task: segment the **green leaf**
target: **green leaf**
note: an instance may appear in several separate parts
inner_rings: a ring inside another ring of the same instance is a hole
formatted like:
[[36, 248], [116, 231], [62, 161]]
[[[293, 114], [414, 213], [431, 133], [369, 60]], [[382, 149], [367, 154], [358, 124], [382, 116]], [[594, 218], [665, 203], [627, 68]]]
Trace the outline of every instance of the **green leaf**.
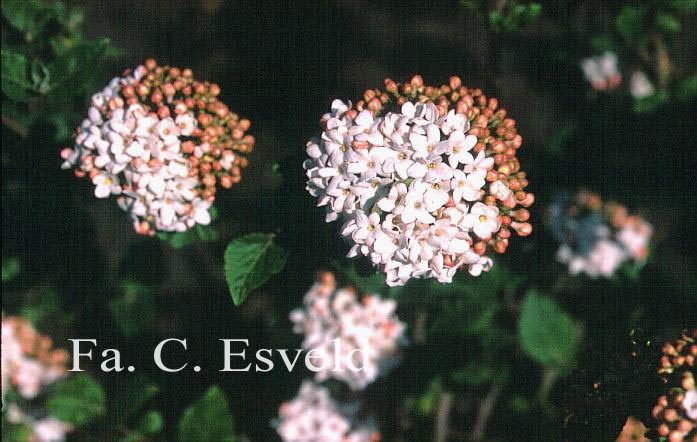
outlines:
[[697, 75], [693, 75], [681, 81], [677, 88], [677, 97], [682, 100], [687, 100], [691, 99], [697, 95]]
[[129, 337], [135, 336], [142, 333], [154, 319], [155, 313], [155, 303], [153, 297], [152, 290], [143, 284], [130, 280], [126, 280], [121, 283], [123, 293], [122, 297], [112, 300], [109, 304], [112, 316], [118, 325], [121, 332], [124, 336]]
[[671, 5], [676, 9], [682, 12], [688, 13], [697, 11], [697, 0], [672, 0]]
[[19, 273], [21, 268], [19, 260], [16, 258], [11, 258], [7, 259], [3, 259], [2, 266], [2, 283], [7, 283], [14, 279]]
[[681, 24], [673, 15], [665, 13], [659, 13], [656, 17], [656, 24], [660, 30], [666, 33], [675, 33], [679, 32], [681, 28]]
[[[2, 15], [14, 28], [21, 32], [27, 42], [33, 41], [36, 37], [44, 28], [49, 21], [56, 16], [56, 11], [50, 4], [37, 0], [2, 0]], [[60, 2], [56, 2], [58, 9], [62, 6]]]
[[573, 366], [579, 338], [579, 334], [573, 321], [552, 299], [538, 294], [534, 291], [530, 291], [523, 306], [519, 322], [519, 337], [522, 348], [533, 359], [546, 366], [556, 368], [569, 368]]
[[528, 6], [527, 15], [528, 20], [532, 20], [538, 17], [541, 12], [542, 8], [541, 4], [537, 3], [538, 2], [533, 2]]
[[237, 440], [234, 433], [234, 421], [223, 393], [217, 386], [213, 386], [196, 402], [185, 410], [178, 424], [178, 442], [206, 442], [210, 441], [227, 442], [233, 442]]
[[159, 432], [163, 429], [164, 420], [163, 416], [159, 412], [155, 410], [150, 410], [141, 418], [138, 424], [136, 429], [141, 432], [145, 434], [154, 434]]
[[274, 243], [274, 234], [253, 233], [234, 240], [228, 245], [224, 255], [224, 270], [230, 292], [235, 305], [240, 305], [246, 298], [250, 292], [265, 283], [271, 276], [280, 272], [285, 265], [287, 258], [287, 252]]
[[644, 11], [638, 7], [628, 6], [624, 6], [616, 18], [616, 27], [619, 33], [628, 41], [632, 41], [642, 35], [642, 25], [644, 15]]
[[656, 110], [661, 106], [669, 101], [669, 97], [667, 91], [658, 91], [650, 96], [641, 98], [635, 99], [634, 104], [634, 111], [637, 113], [647, 113], [652, 112]]
[[24, 55], [11, 50], [3, 48], [1, 51], [2, 65], [2, 91], [6, 96], [15, 101], [24, 101], [31, 97], [33, 90], [33, 85], [29, 78], [29, 63]]
[[50, 392], [47, 401], [47, 409], [49, 413], [60, 420], [71, 423], [79, 427], [87, 424], [95, 418], [105, 412], [105, 395], [101, 386], [90, 377], [84, 374], [75, 374], [68, 377], [65, 381], [57, 383]]

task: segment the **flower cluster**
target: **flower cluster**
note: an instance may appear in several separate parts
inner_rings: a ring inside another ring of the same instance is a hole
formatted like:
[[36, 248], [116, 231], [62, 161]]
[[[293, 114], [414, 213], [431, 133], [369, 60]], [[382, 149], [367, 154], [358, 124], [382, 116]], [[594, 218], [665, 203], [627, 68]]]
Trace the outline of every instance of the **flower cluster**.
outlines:
[[66, 375], [67, 353], [61, 349], [52, 349], [52, 340], [48, 337], [40, 335], [28, 321], [16, 317], [2, 317], [2, 341], [1, 360], [2, 394], [3, 407], [9, 423], [28, 427], [32, 434], [30, 440], [38, 442], [54, 442], [64, 440], [65, 434], [71, 430], [71, 425], [50, 416], [40, 415], [35, 407], [30, 407], [31, 413], [23, 410], [24, 403], [36, 398], [48, 386]]
[[568, 265], [570, 274], [575, 275], [583, 272], [594, 278], [598, 277], [611, 278], [623, 262], [631, 261], [637, 264], [643, 264], [648, 256], [649, 244], [653, 230], [650, 224], [637, 215], [630, 215], [625, 207], [617, 203], [604, 203], [596, 193], [581, 191], [573, 196], [566, 194], [560, 195], [548, 210], [548, 222], [551, 232], [561, 244], [557, 254], [557, 260]]
[[381, 438], [379, 433], [369, 424], [356, 422], [352, 417], [355, 413], [355, 407], [350, 406], [342, 407], [332, 399], [329, 392], [326, 388], [311, 381], [304, 381], [298, 393], [294, 399], [281, 405], [279, 412], [279, 417], [276, 423], [276, 429], [283, 442], [379, 442]]
[[652, 96], [655, 92], [655, 88], [647, 76], [643, 71], [634, 71], [630, 78], [630, 83], [629, 90], [632, 97], [636, 99], [640, 99]]
[[402, 285], [412, 278], [436, 278], [441, 282], [450, 282], [458, 269], [464, 267], [474, 276], [489, 269], [493, 263], [486, 251], [506, 252], [512, 230], [523, 236], [531, 233], [528, 208], [534, 201], [533, 194], [525, 192], [528, 182], [516, 155], [523, 140], [505, 109], [499, 109], [496, 98], [488, 98], [478, 89], [464, 88], [459, 77], [451, 77], [449, 85], [425, 86], [420, 76], [416, 76], [406, 83], [400, 84], [385, 79], [385, 91], [370, 88], [355, 105], [336, 100], [321, 121], [324, 130], [319, 139], [308, 142], [306, 151], [310, 158], [303, 163], [308, 178], [307, 189], [327, 211], [327, 222], [343, 218], [342, 235], [353, 243], [348, 256], [365, 255], [385, 273], [387, 285]]
[[248, 119], [241, 119], [217, 98], [221, 89], [215, 84], [195, 80], [190, 69], [161, 66], [151, 59], [130, 72], [113, 79], [105, 89], [92, 97], [88, 116], [77, 130], [74, 147], [62, 149], [63, 168], [75, 168], [76, 177], [88, 176], [93, 181], [95, 196], [103, 199], [116, 194], [119, 206], [131, 216], [136, 232], [152, 236], [157, 231], [182, 232], [197, 224], [208, 224], [211, 219], [209, 211], [214, 201], [217, 182], [226, 189], [241, 180], [241, 169], [249, 164], [245, 155], [252, 150], [255, 140], [251, 135], [244, 135], [251, 125]]
[[590, 82], [593, 88], [598, 91], [607, 91], [616, 89], [622, 83], [622, 76], [618, 68], [618, 61], [617, 56], [614, 52], [607, 51], [602, 55], [584, 59], [581, 63], [581, 67], [588, 82]]
[[658, 421], [658, 434], [671, 442], [697, 442], [697, 389], [695, 383], [695, 376], [697, 372], [697, 328], [689, 331], [684, 331], [682, 337], [673, 343], [667, 342], [663, 345], [660, 363], [658, 370], [665, 384], [666, 394], [659, 397], [652, 411], [652, 417]]
[[406, 340], [404, 336], [405, 326], [395, 315], [396, 302], [390, 299], [384, 300], [374, 295], [366, 295], [359, 301], [354, 290], [350, 288], [342, 288], [337, 290], [335, 278], [331, 273], [324, 273], [304, 297], [304, 308], [293, 310], [289, 316], [294, 325], [294, 331], [306, 335], [302, 345], [305, 349], [314, 351], [317, 359], [324, 362], [316, 365], [321, 368], [316, 374], [316, 380], [321, 382], [331, 377], [347, 383], [353, 390], [363, 389], [393, 365], [397, 360], [397, 354], [400, 347]]

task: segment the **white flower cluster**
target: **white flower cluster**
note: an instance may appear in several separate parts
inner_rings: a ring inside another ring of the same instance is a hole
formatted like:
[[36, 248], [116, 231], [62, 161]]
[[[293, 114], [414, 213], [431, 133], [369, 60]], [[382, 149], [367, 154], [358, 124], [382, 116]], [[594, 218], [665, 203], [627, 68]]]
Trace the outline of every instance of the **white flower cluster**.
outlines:
[[304, 381], [298, 393], [294, 399], [281, 405], [279, 412], [279, 418], [276, 424], [276, 429], [283, 442], [379, 442], [379, 435], [369, 424], [356, 424], [351, 417], [353, 407], [340, 407], [331, 397], [327, 389], [311, 381]]
[[316, 284], [309, 290], [304, 299], [304, 307], [294, 310], [290, 314], [290, 318], [294, 325], [294, 331], [306, 335], [302, 345], [304, 349], [311, 350], [323, 364], [314, 364], [321, 368], [314, 377], [321, 382], [331, 377], [347, 383], [352, 390], [363, 389], [396, 362], [398, 350], [407, 341], [404, 336], [405, 326], [395, 315], [396, 301], [389, 299], [382, 299], [374, 295], [365, 295], [360, 303], [353, 288], [344, 288], [337, 290], [334, 276], [326, 272]]
[[466, 116], [452, 110], [442, 117], [433, 103], [403, 103], [400, 112], [390, 112], [376, 119], [368, 109], [358, 112], [340, 100], [334, 100], [330, 112], [323, 117], [324, 131], [319, 140], [308, 142], [307, 152], [310, 157], [304, 164], [308, 179], [307, 190], [318, 199], [318, 206], [327, 206], [327, 222], [338, 220], [340, 213], [345, 220], [341, 234], [354, 243], [347, 256], [366, 255], [386, 273], [386, 281], [389, 286], [403, 285], [411, 278], [436, 278], [441, 282], [450, 282], [459, 267], [465, 266], [475, 276], [489, 269], [492, 263], [491, 258], [476, 253], [472, 246], [475, 241], [487, 240], [500, 229], [499, 208], [482, 202], [485, 187], [501, 201], [511, 199], [513, 193], [504, 179], [487, 184], [487, 173], [494, 165], [494, 159], [481, 150], [474, 156], [472, 149], [478, 141], [476, 136], [466, 134], [471, 124]]
[[[72, 428], [70, 424], [61, 421], [51, 416], [46, 416], [38, 418], [29, 413], [25, 413], [20, 407], [18, 403], [5, 401], [6, 396], [11, 389], [15, 390], [22, 399], [31, 400], [37, 397], [44, 388], [61, 378], [65, 375], [64, 358], [64, 352], [47, 352], [50, 345], [48, 338], [40, 337], [33, 328], [26, 321], [12, 317], [3, 317], [2, 322], [1, 374], [2, 382], [2, 393], [3, 411], [6, 415], [9, 423], [28, 426], [32, 432], [31, 440], [37, 442], [59, 442], [65, 440], [65, 436]], [[40, 354], [36, 356], [35, 352], [37, 348]]]
[[622, 83], [622, 76], [618, 68], [618, 63], [617, 54], [607, 51], [602, 55], [584, 59], [581, 63], [581, 67], [587, 80], [595, 90], [602, 91], [606, 91], [615, 89]]
[[[67, 169], [77, 166], [89, 175], [95, 187], [94, 193], [97, 198], [106, 198], [113, 194], [118, 196], [118, 205], [130, 215], [138, 233], [147, 233], [151, 226], [160, 231], [172, 232], [186, 230], [196, 224], [209, 224], [211, 219], [209, 211], [212, 201], [201, 197], [197, 190], [201, 181], [195, 176], [190, 176], [189, 162], [182, 150], [182, 138], [191, 135], [197, 125], [197, 121], [189, 111], [173, 117], [160, 118], [140, 103], [126, 104], [119, 93], [122, 86], [140, 80], [146, 71], [145, 66], [139, 66], [131, 76], [114, 78], [102, 92], [93, 95], [88, 116], [81, 124], [73, 149], [65, 149], [62, 154], [64, 161], [62, 168]], [[199, 145], [193, 155], [199, 158], [206, 154], [206, 145]]]

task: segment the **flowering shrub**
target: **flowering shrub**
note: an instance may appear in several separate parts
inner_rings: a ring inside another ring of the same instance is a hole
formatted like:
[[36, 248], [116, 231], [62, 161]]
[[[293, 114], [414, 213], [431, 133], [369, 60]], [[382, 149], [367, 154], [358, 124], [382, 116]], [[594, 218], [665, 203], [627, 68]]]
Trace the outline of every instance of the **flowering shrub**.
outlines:
[[573, 275], [584, 273], [594, 278], [599, 277], [610, 278], [623, 263], [629, 261], [639, 265], [645, 262], [649, 253], [649, 245], [653, 230], [651, 225], [638, 215], [630, 215], [626, 207], [614, 202], [607, 203], [602, 201], [599, 195], [585, 191], [581, 191], [573, 196], [566, 194], [562, 195], [548, 208], [548, 222], [552, 232], [561, 245], [557, 253], [557, 260], [568, 265], [569, 273]]
[[2, 391], [3, 413], [7, 413], [7, 421], [14, 425], [21, 425], [30, 429], [32, 440], [38, 442], [54, 442], [64, 440], [66, 434], [72, 430], [72, 425], [54, 417], [37, 407], [29, 405], [28, 401], [34, 400], [49, 386], [66, 375], [67, 353], [61, 349], [52, 349], [52, 341], [49, 337], [40, 335], [29, 322], [19, 317], [2, 317]]
[[688, 331], [684, 331], [680, 339], [674, 342], [666, 342], [663, 346], [658, 372], [665, 385], [665, 394], [659, 397], [651, 413], [658, 423], [657, 431], [660, 436], [671, 442], [697, 442], [697, 388], [695, 382], [697, 371], [697, 328]]
[[355, 413], [354, 406], [341, 406], [331, 398], [329, 391], [325, 388], [311, 381], [304, 381], [298, 393], [294, 399], [281, 405], [277, 422], [275, 423], [277, 432], [284, 442], [308, 442], [312, 441], [333, 442], [377, 442], [381, 440], [380, 435], [369, 424], [357, 422], [351, 417]]
[[[396, 361], [398, 349], [405, 343], [405, 324], [399, 321], [395, 313], [396, 303], [393, 299], [384, 300], [374, 295], [365, 295], [359, 303], [355, 290], [349, 287], [337, 289], [334, 274], [324, 272], [305, 296], [303, 308], [293, 310], [289, 316], [294, 325], [294, 331], [306, 335], [302, 345], [305, 350], [315, 350], [318, 359], [323, 360], [322, 369], [316, 373], [316, 380], [320, 382], [332, 377], [347, 383], [354, 390], [362, 389], [372, 382]], [[340, 360], [336, 360], [335, 342], [340, 343]], [[347, 363], [361, 371], [350, 369]]]
[[75, 176], [88, 176], [95, 186], [94, 193], [98, 199], [116, 195], [119, 207], [130, 215], [137, 233], [150, 236], [158, 232], [182, 232], [197, 224], [208, 225], [211, 220], [210, 210], [215, 198], [217, 183], [226, 189], [241, 180], [241, 171], [248, 163], [245, 155], [253, 149], [255, 139], [250, 135], [244, 135], [251, 125], [248, 119], [241, 119], [217, 98], [221, 89], [215, 84], [195, 80], [191, 70], [158, 65], [150, 58], [144, 64], [113, 79], [103, 91], [93, 95], [87, 117], [77, 130], [74, 147], [62, 149], [63, 168], [75, 168]]
[[323, 131], [319, 139], [307, 143], [307, 154], [311, 158], [304, 163], [308, 178], [307, 190], [318, 199], [318, 206], [326, 206], [328, 222], [341, 218], [344, 222], [341, 233], [352, 245], [348, 256], [365, 255], [385, 273], [388, 286], [402, 285], [412, 278], [435, 278], [441, 282], [450, 282], [458, 269], [464, 267], [475, 277], [493, 265], [488, 250], [505, 253], [512, 230], [523, 236], [531, 233], [528, 208], [534, 201], [533, 194], [525, 192], [528, 182], [517, 158], [522, 139], [505, 109], [499, 109], [496, 98], [487, 98], [480, 90], [465, 88], [458, 77], [451, 77], [449, 85], [425, 86], [420, 76], [416, 76], [402, 85], [385, 79], [385, 91], [368, 89], [355, 105], [335, 99], [330, 112], [322, 117]]

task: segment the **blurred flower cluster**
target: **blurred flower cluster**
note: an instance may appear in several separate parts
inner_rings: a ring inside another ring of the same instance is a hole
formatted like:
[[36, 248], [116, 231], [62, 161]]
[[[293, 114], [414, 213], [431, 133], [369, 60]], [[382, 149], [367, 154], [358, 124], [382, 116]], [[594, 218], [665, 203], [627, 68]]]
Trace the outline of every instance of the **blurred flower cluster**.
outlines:
[[28, 321], [18, 317], [2, 317], [2, 368], [2, 393], [3, 411], [9, 423], [16, 425], [22, 425], [30, 429], [32, 442], [54, 442], [63, 440], [72, 427], [69, 423], [63, 422], [48, 414], [35, 405], [28, 405], [29, 401], [35, 399], [49, 386], [66, 375], [67, 353], [61, 349], [52, 349], [53, 342], [49, 337], [40, 335]]
[[278, 434], [284, 442], [379, 442], [381, 439], [380, 435], [371, 424], [358, 421], [352, 417], [355, 415], [355, 407], [351, 405], [341, 406], [331, 397], [329, 392], [326, 388], [311, 381], [304, 381], [298, 393], [294, 399], [281, 405], [278, 419], [275, 423]]
[[396, 303], [392, 298], [384, 300], [375, 295], [366, 295], [359, 301], [353, 288], [348, 287], [337, 289], [334, 274], [324, 272], [319, 279], [305, 295], [303, 308], [293, 310], [289, 316], [294, 325], [294, 331], [305, 335], [302, 347], [307, 350], [313, 350], [323, 362], [321, 370], [316, 373], [316, 380], [321, 382], [331, 377], [348, 384], [352, 390], [362, 390], [396, 362], [399, 348], [407, 342], [404, 335], [405, 324], [398, 319], [395, 313]]
[[667, 437], [669, 442], [697, 441], [697, 387], [695, 387], [695, 374], [697, 374], [697, 329], [685, 330], [679, 340], [672, 342], [666, 342], [663, 346], [661, 360], [658, 372], [665, 385], [666, 394], [659, 397], [651, 412], [652, 417], [658, 421], [658, 434], [662, 437]]
[[622, 82], [622, 76], [618, 68], [618, 63], [617, 54], [607, 51], [602, 55], [584, 59], [581, 63], [581, 67], [587, 80], [595, 90], [602, 91], [606, 91], [616, 89]]
[[580, 191], [573, 195], [566, 193], [560, 194], [547, 210], [547, 222], [552, 233], [561, 244], [557, 254], [557, 261], [568, 265], [569, 273], [573, 275], [584, 273], [593, 278], [600, 277], [611, 278], [622, 264], [628, 261], [641, 265], [646, 261], [649, 251], [649, 245], [653, 230], [652, 226], [638, 215], [630, 215], [626, 207], [615, 202], [603, 202], [599, 195], [586, 191]]
[[253, 149], [255, 139], [250, 135], [244, 135], [250, 126], [249, 120], [241, 119], [217, 98], [221, 89], [215, 84], [195, 80], [191, 70], [158, 65], [150, 58], [144, 64], [113, 79], [103, 91], [93, 95], [87, 117], [77, 130], [74, 147], [62, 149], [63, 168], [75, 168], [76, 177], [88, 176], [95, 186], [94, 195], [102, 199], [116, 194], [120, 207], [130, 215], [135, 229], [139, 234], [152, 235], [158, 232], [182, 232], [197, 224], [208, 225], [211, 220], [210, 210], [215, 198], [217, 182], [226, 189], [241, 180], [241, 169], [249, 164], [245, 155]]
[[697, 329], [685, 330], [680, 338], [674, 342], [666, 342], [663, 346], [658, 372], [665, 385], [665, 394], [659, 397], [652, 411], [652, 417], [658, 421], [657, 431], [661, 437], [667, 437], [668, 442], [697, 442], [697, 388], [695, 382], [695, 376], [697, 372]]
[[310, 158], [303, 163], [308, 176], [307, 190], [318, 199], [318, 206], [327, 206], [327, 222], [343, 218], [342, 235], [353, 243], [348, 256], [364, 255], [385, 272], [388, 286], [402, 285], [412, 278], [435, 278], [441, 282], [450, 282], [458, 269], [464, 267], [475, 277], [492, 266], [487, 250], [505, 253], [512, 231], [524, 236], [531, 232], [528, 208], [534, 201], [533, 194], [524, 192], [528, 182], [516, 155], [522, 141], [514, 122], [494, 97], [487, 99], [480, 90], [465, 88], [458, 77], [452, 77], [448, 85], [426, 86], [419, 75], [400, 85], [389, 79], [385, 80], [386, 91], [369, 89], [355, 106], [335, 99], [330, 113], [324, 115], [321, 121], [324, 129], [319, 139], [308, 142], [307, 153]]

